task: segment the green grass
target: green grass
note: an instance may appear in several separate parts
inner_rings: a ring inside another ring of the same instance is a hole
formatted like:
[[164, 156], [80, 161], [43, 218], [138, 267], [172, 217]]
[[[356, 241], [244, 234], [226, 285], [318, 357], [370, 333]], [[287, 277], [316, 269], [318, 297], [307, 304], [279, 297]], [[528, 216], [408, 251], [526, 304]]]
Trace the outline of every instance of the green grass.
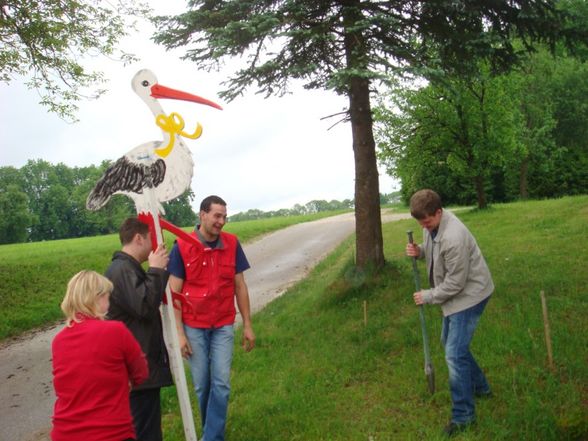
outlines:
[[[0, 246], [0, 324], [0, 341], [28, 330], [49, 324], [61, 319], [62, 314], [59, 306], [63, 297], [68, 280], [76, 273], [84, 269], [90, 269], [103, 273], [109, 265], [113, 252], [121, 247], [117, 234], [103, 236]], [[230, 223], [226, 225], [225, 230], [237, 234], [243, 243], [270, 232], [295, 224], [341, 213], [342, 212], [324, 212], [313, 215], [274, 218]], [[169, 233], [165, 233], [167, 245], [170, 250], [174, 237]], [[193, 227], [187, 227], [185, 231], [191, 231]]]
[[[353, 239], [347, 241], [315, 269], [311, 275], [253, 317], [258, 348], [246, 355], [236, 344], [233, 368], [232, 392], [227, 431], [227, 441], [334, 440], [440, 440], [439, 431], [448, 419], [450, 399], [447, 387], [447, 372], [439, 339], [441, 314], [438, 307], [427, 307], [427, 317], [437, 382], [437, 394], [429, 396], [423, 371], [422, 345], [417, 311], [411, 300], [413, 285], [410, 261], [403, 255], [407, 229], [419, 229], [413, 220], [384, 224], [385, 252], [388, 263], [385, 271], [377, 275], [359, 273], [352, 268]], [[498, 205], [484, 211], [461, 210], [457, 213], [476, 236], [493, 274], [496, 291], [481, 319], [472, 348], [489, 379], [496, 397], [477, 403], [478, 423], [472, 431], [459, 436], [457, 440], [588, 440], [588, 265], [588, 196]], [[82, 267], [105, 271], [111, 253], [119, 247], [116, 236], [0, 246], [0, 309], [0, 336], [12, 335], [60, 318], [59, 304], [68, 278]], [[162, 394], [165, 441], [184, 439], [174, 388], [166, 388]], [[539, 291], [546, 292], [556, 368], [554, 373], [548, 369]], [[244, 241], [270, 230], [253, 221], [226, 225]], [[367, 305], [367, 327], [363, 315], [364, 301]]]
[[[427, 307], [426, 311], [438, 389], [434, 396], [428, 395], [423, 368], [422, 344], [417, 310], [410, 299], [414, 288], [410, 262], [404, 255], [407, 229], [418, 230], [415, 221], [407, 220], [384, 225], [386, 270], [377, 275], [357, 273], [352, 266], [353, 240], [347, 241], [315, 269], [311, 275], [253, 317], [258, 347], [248, 355], [236, 344], [232, 380], [232, 391], [227, 430], [227, 441], [334, 440], [440, 440], [440, 429], [448, 420], [450, 405], [446, 368], [439, 340], [441, 315], [439, 307]], [[588, 234], [588, 196], [499, 205], [484, 211], [460, 211], [458, 215], [474, 233], [490, 266], [497, 289], [482, 318], [473, 343], [473, 351], [487, 374], [496, 396], [477, 403], [478, 422], [474, 429], [456, 438], [462, 440], [588, 440], [588, 302], [586, 294], [588, 283], [586, 238]], [[165, 434], [168, 441], [184, 439], [173, 388], [164, 390]], [[556, 370], [548, 370], [539, 291], [546, 291]], [[364, 322], [363, 302], [367, 305], [367, 326]]]

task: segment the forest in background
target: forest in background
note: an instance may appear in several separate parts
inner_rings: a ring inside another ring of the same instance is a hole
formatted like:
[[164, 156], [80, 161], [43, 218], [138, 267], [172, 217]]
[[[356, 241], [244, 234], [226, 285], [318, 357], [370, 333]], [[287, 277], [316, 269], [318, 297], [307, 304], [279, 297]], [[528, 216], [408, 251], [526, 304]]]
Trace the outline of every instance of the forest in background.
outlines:
[[559, 47], [555, 54], [544, 48], [528, 56], [511, 72], [499, 72], [486, 63], [477, 63], [467, 73], [428, 72], [426, 77], [414, 77], [411, 82], [399, 80], [381, 96], [374, 113], [379, 160], [385, 165], [389, 174], [400, 181], [402, 198], [405, 202], [416, 190], [427, 187], [437, 189], [446, 204], [473, 205], [483, 208], [492, 203], [529, 199], [538, 199], [584, 194], [588, 191], [588, 51], [578, 51], [572, 54]]
[[[26, 165], [18, 169], [10, 166], [0, 167], [0, 243], [13, 243], [93, 236], [117, 232], [122, 221], [135, 213], [133, 202], [125, 196], [116, 195], [99, 211], [88, 211], [85, 206], [87, 196], [111, 162], [105, 160], [100, 166], [70, 167], [62, 163], [54, 165], [44, 160], [29, 160]], [[181, 196], [172, 201], [163, 203], [166, 213], [165, 217], [174, 224], [183, 226], [192, 224], [196, 216], [190, 205], [193, 194], [189, 189]]]
[[[111, 163], [105, 160], [100, 166], [70, 167], [62, 163], [52, 164], [43, 160], [30, 160], [21, 169], [9, 166], [0, 167], [0, 244], [28, 242], [92, 236], [115, 233], [124, 219], [135, 214], [135, 209], [132, 200], [122, 195], [116, 195], [99, 211], [88, 211], [85, 206], [87, 196]], [[294, 216], [312, 214], [327, 211], [352, 210], [355, 202], [351, 199], [339, 200], [313, 200], [303, 205], [297, 204], [290, 208], [268, 211], [253, 209], [231, 215], [229, 219], [231, 222], [283, 216]], [[184, 227], [195, 224], [196, 214], [192, 207], [194, 193], [188, 189], [182, 196], [163, 204], [165, 211], [165, 218], [176, 225]], [[398, 200], [398, 193], [380, 194], [381, 204], [391, 203]]]

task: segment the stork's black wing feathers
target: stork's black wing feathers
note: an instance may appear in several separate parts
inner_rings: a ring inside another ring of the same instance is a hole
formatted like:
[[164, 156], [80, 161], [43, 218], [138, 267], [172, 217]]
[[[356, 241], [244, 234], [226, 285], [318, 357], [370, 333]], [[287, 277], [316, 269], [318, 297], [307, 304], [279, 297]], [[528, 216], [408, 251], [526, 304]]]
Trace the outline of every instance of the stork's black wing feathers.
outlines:
[[90, 210], [97, 210], [106, 204], [113, 194], [120, 191], [141, 194], [146, 187], [157, 187], [164, 180], [166, 169], [166, 165], [163, 159], [159, 159], [149, 166], [132, 162], [124, 155], [109, 167], [89, 195], [86, 202], [86, 207]]

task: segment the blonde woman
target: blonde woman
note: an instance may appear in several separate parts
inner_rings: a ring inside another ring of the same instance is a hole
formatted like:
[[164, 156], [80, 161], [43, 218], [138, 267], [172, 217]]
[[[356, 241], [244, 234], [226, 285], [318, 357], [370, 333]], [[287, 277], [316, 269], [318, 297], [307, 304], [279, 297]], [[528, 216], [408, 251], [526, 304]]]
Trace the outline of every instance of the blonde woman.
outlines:
[[93, 271], [81, 271], [70, 280], [61, 306], [66, 318], [66, 326], [57, 334], [52, 343], [54, 386], [57, 398], [54, 411], [51, 437], [53, 441], [117, 441], [135, 440], [135, 435], [129, 406], [129, 388], [144, 381], [148, 375], [147, 363], [138, 343], [122, 322], [105, 321], [104, 317], [109, 308], [109, 296], [114, 286], [108, 279]]

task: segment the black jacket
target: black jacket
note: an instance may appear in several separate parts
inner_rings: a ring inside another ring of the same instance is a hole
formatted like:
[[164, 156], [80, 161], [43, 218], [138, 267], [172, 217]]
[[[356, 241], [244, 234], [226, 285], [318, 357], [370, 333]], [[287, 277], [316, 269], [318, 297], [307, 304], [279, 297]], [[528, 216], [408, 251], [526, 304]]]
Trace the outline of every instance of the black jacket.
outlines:
[[149, 378], [142, 384], [134, 388], [134, 390], [157, 388], [173, 384], [169, 363], [168, 355], [163, 337], [161, 317], [159, 309], [169, 276], [168, 271], [157, 268], [150, 268], [145, 272], [139, 262], [127, 253], [121, 251], [114, 253], [111, 264], [104, 275], [112, 281], [114, 287], [110, 300], [110, 305], [107, 318], [124, 322], [139, 343], [148, 360], [149, 372]]

